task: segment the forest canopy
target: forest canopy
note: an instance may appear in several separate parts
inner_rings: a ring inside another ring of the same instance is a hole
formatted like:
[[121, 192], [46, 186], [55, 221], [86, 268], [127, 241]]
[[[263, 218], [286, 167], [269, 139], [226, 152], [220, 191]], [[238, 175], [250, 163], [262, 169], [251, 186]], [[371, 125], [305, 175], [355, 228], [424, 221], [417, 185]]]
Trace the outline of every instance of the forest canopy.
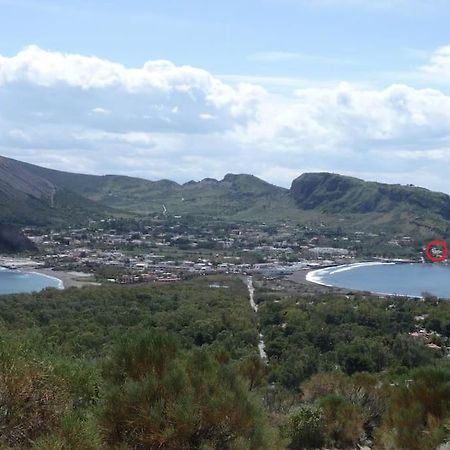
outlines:
[[[237, 278], [222, 277], [219, 284], [215, 278], [204, 277], [169, 285], [109, 286], [64, 290], [49, 289], [36, 294], [0, 296], [0, 411], [0, 448], [13, 450], [24, 449], [211, 449], [354, 448], [357, 444], [383, 449], [431, 450], [450, 439], [448, 425], [450, 418], [450, 367], [446, 356], [450, 327], [450, 308], [448, 303], [432, 300], [382, 299], [360, 296], [287, 294], [270, 292], [257, 285], [258, 316], [250, 307], [245, 284]], [[269, 362], [260, 359], [257, 347], [260, 331], [264, 336]], [[417, 329], [424, 330], [432, 346], [417, 337]]]

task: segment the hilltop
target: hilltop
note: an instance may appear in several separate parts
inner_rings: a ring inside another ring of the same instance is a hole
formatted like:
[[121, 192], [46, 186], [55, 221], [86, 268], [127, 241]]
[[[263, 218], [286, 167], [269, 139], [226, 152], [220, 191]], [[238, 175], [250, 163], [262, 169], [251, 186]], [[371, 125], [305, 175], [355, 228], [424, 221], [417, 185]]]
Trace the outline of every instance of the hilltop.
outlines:
[[279, 187], [248, 174], [228, 174], [221, 180], [210, 178], [181, 184], [168, 180], [153, 181], [118, 175], [89, 175], [64, 172], [41, 167], [0, 156], [0, 221], [22, 224], [34, 224], [104, 217], [113, 214], [127, 214], [142, 215], [165, 212], [171, 215], [201, 215], [226, 219], [275, 222], [288, 220], [311, 225], [337, 227], [353, 230], [368, 230], [443, 237], [450, 236], [450, 196], [417, 187], [369, 182], [356, 178], [329, 173], [304, 173], [293, 181], [290, 189]]
[[181, 184], [168, 180], [151, 181], [139, 178], [115, 175], [96, 176], [70, 173], [52, 170], [25, 163], [18, 163], [32, 174], [45, 179], [56, 185], [103, 205], [120, 210], [125, 210], [138, 213], [161, 213], [165, 209], [172, 214], [194, 214], [207, 215], [219, 217], [224, 216], [245, 219], [259, 218], [264, 217], [269, 219], [274, 212], [283, 210], [287, 219], [290, 215], [289, 210], [295, 209], [295, 204], [289, 194], [289, 190], [268, 183], [252, 175], [240, 174], [228, 174], [221, 180], [209, 178], [199, 181], [191, 181]]
[[389, 184], [374, 182], [368, 182], [357, 178], [328, 173], [305, 173], [293, 181], [290, 192], [298, 207], [305, 211], [314, 211], [328, 218], [333, 218], [339, 220], [343, 226], [351, 227], [353, 225], [363, 229], [371, 228], [396, 232], [402, 232], [406, 234], [450, 235], [450, 199], [448, 195], [409, 185]]

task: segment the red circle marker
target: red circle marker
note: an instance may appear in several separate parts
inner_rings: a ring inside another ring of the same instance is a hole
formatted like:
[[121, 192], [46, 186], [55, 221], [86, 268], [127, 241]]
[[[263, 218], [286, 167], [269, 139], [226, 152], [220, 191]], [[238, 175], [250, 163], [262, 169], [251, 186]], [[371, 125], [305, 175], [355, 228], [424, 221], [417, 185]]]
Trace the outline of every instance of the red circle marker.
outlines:
[[[431, 240], [427, 245], [425, 249], [425, 254], [428, 259], [432, 262], [440, 262], [444, 261], [447, 257], [449, 253], [448, 247], [445, 241], [439, 240]], [[434, 247], [441, 247], [442, 249], [442, 254], [439, 256], [433, 256], [431, 253], [431, 249]]]

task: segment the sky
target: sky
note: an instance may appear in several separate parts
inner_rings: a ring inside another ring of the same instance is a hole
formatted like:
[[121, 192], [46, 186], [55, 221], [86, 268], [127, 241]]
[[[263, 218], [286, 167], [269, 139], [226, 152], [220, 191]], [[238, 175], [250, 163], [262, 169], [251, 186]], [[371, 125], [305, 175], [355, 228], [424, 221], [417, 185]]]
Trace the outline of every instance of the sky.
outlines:
[[51, 168], [93, 174], [122, 174], [153, 179], [172, 179], [181, 183], [211, 177], [221, 179], [227, 173], [250, 173], [287, 188], [293, 179], [305, 172], [327, 171], [390, 183], [415, 184], [450, 194], [450, 21], [450, 2], [443, 0], [166, 0], [89, 1], [85, 0], [0, 0], [0, 154]]

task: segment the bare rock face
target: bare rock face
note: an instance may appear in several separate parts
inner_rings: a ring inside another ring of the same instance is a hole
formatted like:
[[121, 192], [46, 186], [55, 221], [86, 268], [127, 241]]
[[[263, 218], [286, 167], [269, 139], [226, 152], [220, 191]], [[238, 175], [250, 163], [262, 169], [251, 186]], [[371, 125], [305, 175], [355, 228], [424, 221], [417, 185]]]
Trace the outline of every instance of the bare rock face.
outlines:
[[0, 156], [0, 191], [9, 197], [19, 199], [28, 196], [43, 201], [53, 208], [54, 198], [57, 189], [52, 183], [30, 172], [15, 161], [4, 157]]

